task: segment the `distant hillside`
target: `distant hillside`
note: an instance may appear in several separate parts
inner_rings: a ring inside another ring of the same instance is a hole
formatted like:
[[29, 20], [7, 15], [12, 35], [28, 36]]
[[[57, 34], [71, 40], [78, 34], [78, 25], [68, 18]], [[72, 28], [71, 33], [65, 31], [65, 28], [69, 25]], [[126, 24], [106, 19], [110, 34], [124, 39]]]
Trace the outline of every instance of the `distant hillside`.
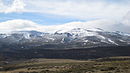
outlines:
[[38, 47], [42, 47], [42, 49], [58, 49], [75, 48], [79, 48], [81, 47], [86, 48], [95, 47], [112, 46], [123, 46], [130, 45], [130, 34], [125, 33], [117, 31], [110, 32], [99, 28], [88, 29], [82, 28], [78, 28], [78, 27], [73, 29], [67, 30], [57, 30], [56, 32], [52, 33], [43, 32], [35, 31], [15, 31], [8, 33], [1, 33], [0, 36], [0, 51], [2, 47], [8, 48], [6, 47], [13, 49], [31, 49], [35, 47], [38, 48]]
[[23, 49], [17, 50], [15, 49], [11, 51], [10, 50], [0, 51], [0, 54], [1, 60], [13, 60], [26, 59], [39, 58], [43, 58], [58, 59], [92, 59], [105, 57], [120, 56], [130, 56], [130, 46], [113, 46], [111, 47], [104, 47], [88, 48], [77, 48], [79, 49], [75, 48], [77, 49], [71, 48], [73, 49], [60, 50], [42, 49], [38, 48], [30, 49], [25, 49], [21, 50]]

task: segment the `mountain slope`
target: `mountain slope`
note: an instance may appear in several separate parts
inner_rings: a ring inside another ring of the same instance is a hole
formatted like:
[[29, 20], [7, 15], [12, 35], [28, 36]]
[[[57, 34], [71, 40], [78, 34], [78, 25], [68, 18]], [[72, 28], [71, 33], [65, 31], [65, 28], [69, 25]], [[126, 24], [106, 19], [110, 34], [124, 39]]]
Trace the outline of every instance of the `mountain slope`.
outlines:
[[0, 34], [0, 44], [1, 42], [0, 46], [3, 47], [3, 45], [20, 45], [19, 48], [24, 47], [28, 48], [35, 47], [40, 47], [52, 49], [71, 48], [76, 47], [74, 48], [83, 47], [91, 47], [108, 46], [112, 46], [116, 45], [114, 46], [130, 45], [130, 34], [126, 34], [122, 32], [111, 32], [105, 31], [99, 28], [92, 29], [78, 28], [73, 28], [75, 29], [67, 30], [58, 30], [54, 33], [50, 33], [34, 31], [14, 31], [10, 33]]

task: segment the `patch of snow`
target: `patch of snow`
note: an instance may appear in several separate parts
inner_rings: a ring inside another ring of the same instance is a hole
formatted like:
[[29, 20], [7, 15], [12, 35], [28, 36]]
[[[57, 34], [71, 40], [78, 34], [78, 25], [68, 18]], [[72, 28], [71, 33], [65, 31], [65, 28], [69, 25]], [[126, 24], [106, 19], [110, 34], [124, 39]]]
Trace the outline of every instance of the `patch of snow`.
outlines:
[[102, 39], [107, 39], [105, 37], [101, 35], [97, 35], [98, 37]]
[[117, 45], [119, 45], [110, 39], [107, 40], [113, 44]]
[[119, 41], [123, 42], [127, 42], [126, 41], [119, 39]]
[[87, 43], [88, 41], [89, 40], [85, 40], [83, 41]]

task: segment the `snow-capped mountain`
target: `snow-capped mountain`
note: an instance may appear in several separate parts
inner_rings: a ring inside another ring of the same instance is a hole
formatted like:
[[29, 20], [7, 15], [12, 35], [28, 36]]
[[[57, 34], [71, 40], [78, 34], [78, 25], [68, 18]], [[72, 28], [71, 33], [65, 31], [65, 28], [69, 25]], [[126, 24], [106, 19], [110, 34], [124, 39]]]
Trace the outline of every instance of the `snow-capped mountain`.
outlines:
[[[130, 45], [130, 34], [126, 34], [122, 32], [111, 32], [105, 31], [99, 28], [92, 29], [78, 28], [73, 28], [75, 29], [67, 30], [58, 30], [54, 33], [50, 33], [34, 31], [14, 31], [9, 33], [5, 33], [4, 35], [4, 33], [0, 34], [0, 44], [1, 42], [0, 46], [3, 42], [3, 44], [18, 44], [22, 45], [22, 46], [26, 44], [26, 46], [43, 46], [43, 49], [47, 44], [49, 48], [53, 48], [55, 46], [59, 46], [63, 48], [76, 47], [89, 47], [106, 46], [111, 46], [116, 45], [114, 46], [120, 45], [118, 46], [123, 45]], [[52, 46], [49, 46], [50, 45]]]

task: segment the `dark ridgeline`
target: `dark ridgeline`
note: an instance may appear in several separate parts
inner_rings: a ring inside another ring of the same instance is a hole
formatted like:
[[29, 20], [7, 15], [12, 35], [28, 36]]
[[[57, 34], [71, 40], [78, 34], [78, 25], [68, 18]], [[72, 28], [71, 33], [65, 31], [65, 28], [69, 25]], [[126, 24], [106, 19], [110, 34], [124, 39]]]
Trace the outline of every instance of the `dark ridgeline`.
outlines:
[[2, 61], [2, 59], [5, 60], [17, 60], [22, 59], [20, 60], [25, 59], [40, 58], [58, 59], [79, 59], [83, 60], [100, 58], [106, 57], [121, 56], [130, 56], [130, 46], [112, 46], [110, 47], [103, 47], [87, 48], [81, 48], [75, 49], [71, 48], [73, 49], [59, 50], [52, 50], [39, 48], [37, 49], [38, 48], [32, 49], [28, 49], [18, 50], [14, 49], [10, 51], [10, 49], [8, 48], [6, 48], [7, 50], [0, 51], [0, 57]]

